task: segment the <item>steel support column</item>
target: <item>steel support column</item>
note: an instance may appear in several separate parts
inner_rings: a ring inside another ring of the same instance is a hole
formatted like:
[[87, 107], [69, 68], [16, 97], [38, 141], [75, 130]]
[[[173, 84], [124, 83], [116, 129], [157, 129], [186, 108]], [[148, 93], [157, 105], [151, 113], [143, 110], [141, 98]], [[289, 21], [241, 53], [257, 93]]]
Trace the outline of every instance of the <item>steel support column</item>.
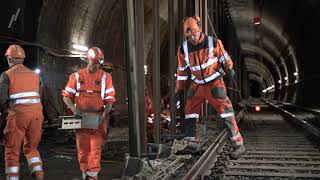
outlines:
[[[145, 117], [144, 87], [144, 81], [139, 80], [142, 76], [144, 79], [143, 60], [143, 48], [136, 48], [143, 46], [143, 14], [141, 19], [141, 3], [142, 5], [142, 14], [143, 12], [143, 1], [123, 0], [124, 30], [125, 43], [124, 43], [126, 63], [127, 69], [127, 77], [128, 109], [129, 131], [130, 157], [140, 157], [143, 152], [145, 148], [145, 139], [144, 134], [145, 130], [144, 125]], [[142, 22], [142, 28], [141, 25], [141, 20]]]
[[145, 119], [146, 121], [145, 112], [145, 80], [144, 65], [146, 64], [144, 56], [144, 4], [144, 0], [135, 0], [135, 21], [136, 27], [135, 25], [136, 32], [135, 30], [136, 42], [136, 47], [140, 47], [136, 48], [137, 64], [136, 70], [137, 74], [137, 81], [136, 81], [138, 89], [138, 95], [137, 100], [138, 98], [139, 111], [140, 133], [141, 134], [140, 138], [141, 144], [141, 151], [143, 154], [146, 150], [146, 126]]
[[153, 93], [154, 101], [153, 103], [155, 112], [154, 116], [154, 120], [156, 129], [156, 133], [155, 142], [159, 144], [160, 142], [160, 132], [161, 128], [160, 117], [160, 70], [160, 28], [159, 7], [159, 0], [153, 0], [153, 20], [154, 18], [153, 25], [154, 25], [153, 36], [154, 56], [153, 61]]
[[168, 44], [169, 50], [169, 70], [170, 90], [170, 116], [171, 114], [170, 132], [171, 134], [175, 134], [176, 130], [176, 118], [175, 89], [175, 78], [174, 74], [176, 73], [176, 67], [177, 61], [175, 57], [175, 36], [174, 17], [174, 1], [172, 0], [168, 0], [168, 14], [169, 34], [169, 41], [168, 39], [169, 46]]

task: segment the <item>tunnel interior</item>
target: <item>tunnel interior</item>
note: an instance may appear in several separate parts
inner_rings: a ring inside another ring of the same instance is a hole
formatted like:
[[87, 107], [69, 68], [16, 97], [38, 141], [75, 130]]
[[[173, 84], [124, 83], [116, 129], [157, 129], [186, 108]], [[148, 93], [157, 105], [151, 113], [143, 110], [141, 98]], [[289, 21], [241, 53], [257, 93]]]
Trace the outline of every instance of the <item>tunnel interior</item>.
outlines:
[[[81, 45], [88, 48], [93, 46], [100, 47], [104, 52], [106, 61], [111, 62], [114, 66], [112, 77], [113, 85], [116, 92], [116, 101], [113, 106], [118, 119], [125, 127], [123, 131], [137, 136], [139, 128], [145, 131], [146, 127], [136, 122], [135, 118], [143, 122], [147, 119], [145, 90], [150, 96], [150, 106], [153, 111], [147, 115], [155, 115], [158, 104], [167, 111], [174, 112], [172, 116], [184, 117], [184, 100], [181, 101], [181, 109], [176, 111], [176, 101], [179, 97], [175, 93], [175, 85], [177, 65], [177, 50], [186, 39], [183, 33], [182, 23], [185, 16], [199, 15], [201, 19], [201, 28], [204, 33], [222, 40], [225, 48], [232, 59], [235, 72], [234, 80], [227, 75], [223, 77], [229, 99], [236, 111], [242, 108], [245, 103], [254, 98], [296, 105], [307, 108], [320, 109], [319, 83], [320, 79], [318, 52], [320, 37], [320, 0], [175, 0], [157, 0], [153, 1], [143, 0], [25, 0], [12, 0], [1, 3], [0, 10], [0, 74], [8, 69], [7, 59], [4, 55], [9, 45], [14, 43], [22, 45], [26, 53], [25, 65], [32, 70], [39, 68], [42, 88], [42, 102], [46, 128], [50, 131], [51, 126], [60, 123], [59, 117], [70, 113], [62, 98], [61, 93], [65, 88], [71, 74], [88, 65], [85, 56], [87, 50], [76, 49], [74, 45]], [[205, 102], [201, 107], [201, 115], [206, 114], [215, 118], [218, 113]], [[158, 2], [159, 33], [155, 35], [154, 2]], [[156, 64], [160, 64], [159, 81], [157, 81], [157, 69]], [[186, 88], [182, 95], [185, 99], [189, 94]], [[157, 46], [159, 44], [159, 57], [155, 57]], [[160, 97], [157, 97], [157, 86], [159, 82]], [[130, 127], [131, 123], [136, 123], [136, 129]], [[49, 139], [57, 135], [51, 132]], [[218, 126], [220, 120], [216, 120], [214, 125]], [[140, 142], [145, 142], [143, 134]], [[190, 85], [193, 81], [189, 80], [186, 84]], [[127, 149], [132, 147], [125, 143]], [[199, 126], [203, 125], [200, 119]], [[159, 37], [159, 43], [155, 37]]]

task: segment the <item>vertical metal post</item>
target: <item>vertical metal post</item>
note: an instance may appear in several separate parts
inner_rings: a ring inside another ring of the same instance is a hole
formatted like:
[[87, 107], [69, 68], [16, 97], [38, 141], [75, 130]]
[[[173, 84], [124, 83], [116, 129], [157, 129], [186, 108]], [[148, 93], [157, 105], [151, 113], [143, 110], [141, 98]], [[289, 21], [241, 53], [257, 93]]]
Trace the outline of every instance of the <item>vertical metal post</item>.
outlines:
[[202, 24], [203, 32], [208, 35], [208, 17], [207, 19], [208, 15], [207, 17], [208, 13], [208, 1], [206, 0], [201, 0], [203, 1], [202, 4]]
[[183, 18], [186, 16], [186, 1], [184, 0], [179, 0], [178, 3], [178, 30], [179, 35], [178, 40], [179, 43], [183, 41], [184, 38], [183, 33], [182, 23]]
[[168, 44], [169, 42], [168, 48], [169, 46], [169, 69], [170, 89], [170, 113], [171, 117], [170, 128], [170, 132], [171, 134], [175, 134], [176, 130], [176, 118], [175, 89], [175, 78], [174, 74], [176, 73], [176, 65], [177, 61], [175, 58], [175, 41], [174, 22], [174, 1], [172, 0], [168, 0], [168, 11], [169, 37]]
[[193, 15], [196, 15], [200, 17], [201, 16], [200, 13], [200, 7], [199, 9], [200, 0], [194, 0], [195, 8], [195, 14]]
[[124, 33], [125, 40], [124, 45], [126, 62], [127, 72], [127, 82], [128, 104], [128, 111], [129, 117], [128, 115], [129, 127], [129, 133], [130, 157], [140, 157], [141, 153], [140, 129], [139, 120], [139, 113], [140, 108], [138, 102], [138, 98], [137, 75], [137, 64], [135, 35], [134, 10], [134, 5], [133, 0], [122, 0], [123, 9]]
[[136, 82], [138, 86], [138, 95], [137, 100], [138, 98], [139, 111], [140, 133], [141, 134], [140, 138], [141, 144], [141, 152], [144, 153], [146, 149], [146, 126], [145, 119], [146, 121], [145, 112], [145, 79], [144, 66], [146, 63], [144, 57], [144, 4], [144, 0], [135, 0], [135, 25], [136, 23], [135, 29], [136, 43], [136, 47], [140, 47], [136, 49], [136, 54], [137, 58], [136, 60], [137, 65], [136, 70], [137, 76], [137, 80]]
[[159, 144], [160, 142], [160, 132], [161, 128], [160, 117], [160, 70], [160, 29], [159, 8], [159, 0], [153, 0], [153, 20], [154, 18], [153, 25], [154, 25], [153, 32], [153, 39], [154, 39], [153, 43], [154, 49], [154, 56], [153, 61], [154, 59], [153, 66], [153, 88], [154, 106], [155, 112], [154, 117], [156, 128], [156, 135], [155, 142]]

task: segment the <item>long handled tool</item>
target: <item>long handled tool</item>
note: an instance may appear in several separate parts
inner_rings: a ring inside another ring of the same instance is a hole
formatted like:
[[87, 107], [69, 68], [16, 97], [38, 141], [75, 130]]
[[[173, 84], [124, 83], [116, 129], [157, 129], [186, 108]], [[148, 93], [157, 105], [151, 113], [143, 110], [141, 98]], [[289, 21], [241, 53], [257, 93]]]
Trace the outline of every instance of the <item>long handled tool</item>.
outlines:
[[[241, 101], [243, 104], [243, 99], [239, 89], [235, 80], [233, 76], [231, 76], [232, 81], [235, 87]], [[215, 31], [210, 18], [208, 14], [207, 16], [209, 21], [210, 26], [212, 30], [213, 35], [215, 39], [218, 39], [218, 37]], [[246, 114], [245, 117], [248, 115], [248, 111], [246, 107], [246, 105], [244, 105], [244, 109]], [[252, 127], [254, 128], [252, 121], [250, 121]], [[226, 61], [226, 60], [225, 56], [221, 56], [225, 59], [223, 60]]]

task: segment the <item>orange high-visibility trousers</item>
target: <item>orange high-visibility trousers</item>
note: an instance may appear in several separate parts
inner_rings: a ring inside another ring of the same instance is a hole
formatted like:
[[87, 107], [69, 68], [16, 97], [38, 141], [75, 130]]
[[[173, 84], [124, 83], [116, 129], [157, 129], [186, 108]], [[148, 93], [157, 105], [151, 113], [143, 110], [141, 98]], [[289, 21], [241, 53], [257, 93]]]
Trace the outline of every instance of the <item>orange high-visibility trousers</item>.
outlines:
[[101, 153], [103, 149], [106, 142], [108, 120], [104, 120], [100, 125], [98, 129], [80, 129], [76, 130], [76, 141], [77, 147], [78, 159], [80, 166], [80, 168], [85, 178], [86, 177], [92, 177], [93, 179], [97, 177], [100, 170], [101, 170], [101, 166], [100, 162], [101, 158]]
[[4, 135], [5, 154], [6, 176], [14, 178], [19, 176], [19, 158], [21, 145], [23, 144], [23, 150], [27, 160], [31, 173], [37, 175], [43, 174], [42, 161], [40, 157], [39, 151], [37, 149], [39, 143], [41, 139], [42, 131], [43, 116], [42, 113], [37, 113], [30, 112], [26, 113], [22, 113], [7, 117], [7, 122], [6, 127], [4, 131], [5, 137]]
[[185, 117], [186, 121], [192, 118], [198, 118], [201, 110], [201, 103], [207, 99], [209, 104], [215, 109], [222, 119], [228, 130], [230, 135], [230, 139], [233, 145], [238, 146], [243, 145], [243, 138], [240, 133], [235, 119], [233, 107], [231, 102], [227, 96], [227, 91], [223, 80], [221, 77], [207, 84], [202, 85], [198, 85], [193, 82], [189, 89], [187, 95], [187, 100], [185, 110]]

